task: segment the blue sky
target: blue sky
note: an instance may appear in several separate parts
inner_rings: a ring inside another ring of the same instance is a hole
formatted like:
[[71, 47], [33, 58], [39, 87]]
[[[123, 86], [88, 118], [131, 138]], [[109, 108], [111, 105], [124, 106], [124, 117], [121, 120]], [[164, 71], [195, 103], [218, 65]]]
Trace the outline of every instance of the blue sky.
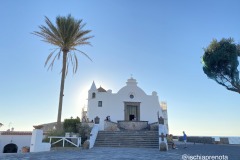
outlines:
[[240, 29], [239, 10], [240, 2], [231, 0], [227, 1], [209, 0], [196, 1], [188, 0], [179, 1], [175, 0], [161, 1], [156, 0], [148, 1], [139, 0], [135, 1], [124, 0], [120, 1], [74, 0], [69, 1], [57, 0], [49, 1], [45, 0], [37, 1], [26, 0], [22, 1], [0, 1], [0, 14], [2, 15], [0, 29], [0, 42], [1, 46], [0, 71], [1, 75], [0, 84], [0, 122], [4, 124], [0, 131], [13, 127], [17, 130], [32, 130], [33, 125], [56, 121], [61, 76], [60, 71], [61, 61], [56, 62], [53, 71], [48, 71], [44, 66], [45, 61], [53, 46], [45, 43], [30, 33], [39, 30], [38, 26], [44, 24], [44, 16], [49, 17], [53, 22], [58, 15], [64, 16], [70, 13], [76, 18], [81, 19], [87, 24], [85, 29], [92, 29], [91, 34], [95, 36], [91, 41], [93, 46], [79, 47], [93, 59], [93, 63], [83, 56], [79, 55], [79, 69], [76, 75], [69, 74], [66, 80], [62, 119], [66, 118], [80, 116], [82, 107], [87, 103], [87, 92], [94, 80], [97, 86], [101, 86], [107, 89], [111, 89], [116, 92], [124, 86], [131, 73], [137, 80], [139, 85], [148, 95], [157, 90], [160, 101], [168, 102], [168, 111], [170, 132], [176, 135], [181, 135], [184, 129], [188, 135], [240, 136], [239, 124], [240, 102], [240, 95], [227, 90], [212, 80], [208, 79], [202, 70], [201, 57], [204, 53], [203, 48], [207, 46], [213, 38], [233, 37], [238, 44], [240, 40]]

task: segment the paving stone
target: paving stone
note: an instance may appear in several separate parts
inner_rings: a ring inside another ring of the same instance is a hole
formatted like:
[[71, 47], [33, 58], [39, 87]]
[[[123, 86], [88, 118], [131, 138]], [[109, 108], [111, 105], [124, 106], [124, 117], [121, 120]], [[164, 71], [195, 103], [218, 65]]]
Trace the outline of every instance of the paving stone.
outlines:
[[99, 147], [95, 147], [91, 149], [87, 150], [76, 148], [53, 148], [50, 152], [28, 153], [8, 153], [6, 154], [0, 153], [0, 159], [3, 160], [69, 160], [128, 160], [171, 160], [187, 160], [191, 158], [190, 156], [227, 156], [229, 160], [240, 160], [240, 145], [227, 145], [205, 144], [188, 144], [185, 150], [183, 144], [177, 144], [178, 149], [169, 149], [168, 151], [164, 151], [160, 152], [158, 149], [150, 148], [129, 148]]

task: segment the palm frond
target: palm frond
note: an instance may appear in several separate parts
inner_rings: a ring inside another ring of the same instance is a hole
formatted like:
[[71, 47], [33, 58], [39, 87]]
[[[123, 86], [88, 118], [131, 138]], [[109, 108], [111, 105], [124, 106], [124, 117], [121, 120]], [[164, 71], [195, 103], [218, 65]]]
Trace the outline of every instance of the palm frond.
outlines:
[[76, 54], [74, 52], [75, 62], [75, 66], [76, 66], [74, 74], [75, 72], [76, 74], [78, 67], [78, 60]]
[[45, 16], [46, 21], [45, 19], [45, 21], [49, 28], [53, 34], [51, 35], [55, 36], [53, 37], [59, 41], [61, 41], [59, 33], [57, 29], [52, 23], [49, 19], [49, 18]]
[[[51, 68], [52, 71], [54, 63], [54, 62], [57, 57], [60, 57], [60, 55], [62, 51], [60, 49], [59, 51], [54, 57], [52, 61], [49, 65], [48, 70]], [[45, 61], [45, 63], [46, 63], [46, 62]]]
[[49, 54], [45, 62], [45, 68], [51, 59], [53, 59], [52, 60], [48, 67], [48, 71], [50, 68], [52, 71], [55, 60], [57, 59], [59, 60], [62, 54], [60, 53], [65, 50], [67, 55], [68, 53], [67, 60], [67, 68], [66, 75], [68, 72], [69, 65], [72, 65], [72, 69], [73, 73], [76, 73], [78, 68], [78, 60], [75, 51], [79, 52], [84, 55], [90, 60], [92, 61], [92, 59], [85, 53], [75, 48], [78, 46], [85, 45], [91, 45], [91, 44], [88, 40], [94, 37], [92, 36], [88, 36], [88, 34], [92, 31], [90, 30], [83, 30], [87, 23], [83, 23], [81, 19], [79, 20], [73, 18], [70, 14], [66, 16], [57, 16], [56, 19], [55, 24], [52, 23], [49, 18], [45, 16], [45, 21], [46, 25], [40, 25], [39, 27], [40, 31], [34, 31], [32, 34], [36, 35], [42, 39], [42, 41], [46, 42], [58, 47], [59, 51], [55, 56], [54, 54], [56, 50], [55, 50]]
[[51, 58], [53, 54], [57, 49], [54, 49], [49, 55], [46, 60], [45, 63], [44, 67], [46, 67], [46, 66], [48, 62]]
[[78, 51], [79, 52], [85, 56], [91, 61], [93, 60], [87, 55], [87, 54], [82, 51], [79, 50], [75, 48], [76, 49], [72, 49]]

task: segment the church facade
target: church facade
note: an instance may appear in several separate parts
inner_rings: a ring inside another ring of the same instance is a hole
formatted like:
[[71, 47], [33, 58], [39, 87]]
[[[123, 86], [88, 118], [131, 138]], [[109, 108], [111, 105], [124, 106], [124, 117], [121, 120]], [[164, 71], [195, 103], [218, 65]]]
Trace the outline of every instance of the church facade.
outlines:
[[163, 117], [168, 128], [167, 111], [166, 103], [162, 108], [158, 100], [157, 92], [153, 91], [151, 95], [147, 95], [137, 84], [137, 81], [131, 77], [131, 78], [127, 80], [126, 85], [120, 89], [117, 93], [112, 93], [112, 90], [106, 90], [100, 86], [98, 89], [93, 81], [91, 88], [88, 92], [88, 102], [87, 117], [90, 121], [95, 119], [97, 117], [99, 118], [100, 130], [104, 130], [104, 120], [110, 120], [117, 123], [120, 121], [132, 122], [139, 122], [144, 121], [149, 123], [147, 124], [156, 123], [158, 120], [158, 116]]

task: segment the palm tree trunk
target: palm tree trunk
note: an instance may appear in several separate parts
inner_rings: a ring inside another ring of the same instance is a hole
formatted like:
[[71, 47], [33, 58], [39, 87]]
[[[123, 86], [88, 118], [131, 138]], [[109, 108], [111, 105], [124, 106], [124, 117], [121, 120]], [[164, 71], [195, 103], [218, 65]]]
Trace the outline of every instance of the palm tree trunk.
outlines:
[[55, 128], [60, 129], [61, 129], [61, 123], [62, 107], [63, 102], [64, 90], [65, 78], [66, 74], [66, 70], [67, 56], [67, 51], [63, 51], [63, 55], [62, 68], [62, 74], [61, 81], [60, 92], [59, 101], [58, 112], [57, 123], [57, 127]]

